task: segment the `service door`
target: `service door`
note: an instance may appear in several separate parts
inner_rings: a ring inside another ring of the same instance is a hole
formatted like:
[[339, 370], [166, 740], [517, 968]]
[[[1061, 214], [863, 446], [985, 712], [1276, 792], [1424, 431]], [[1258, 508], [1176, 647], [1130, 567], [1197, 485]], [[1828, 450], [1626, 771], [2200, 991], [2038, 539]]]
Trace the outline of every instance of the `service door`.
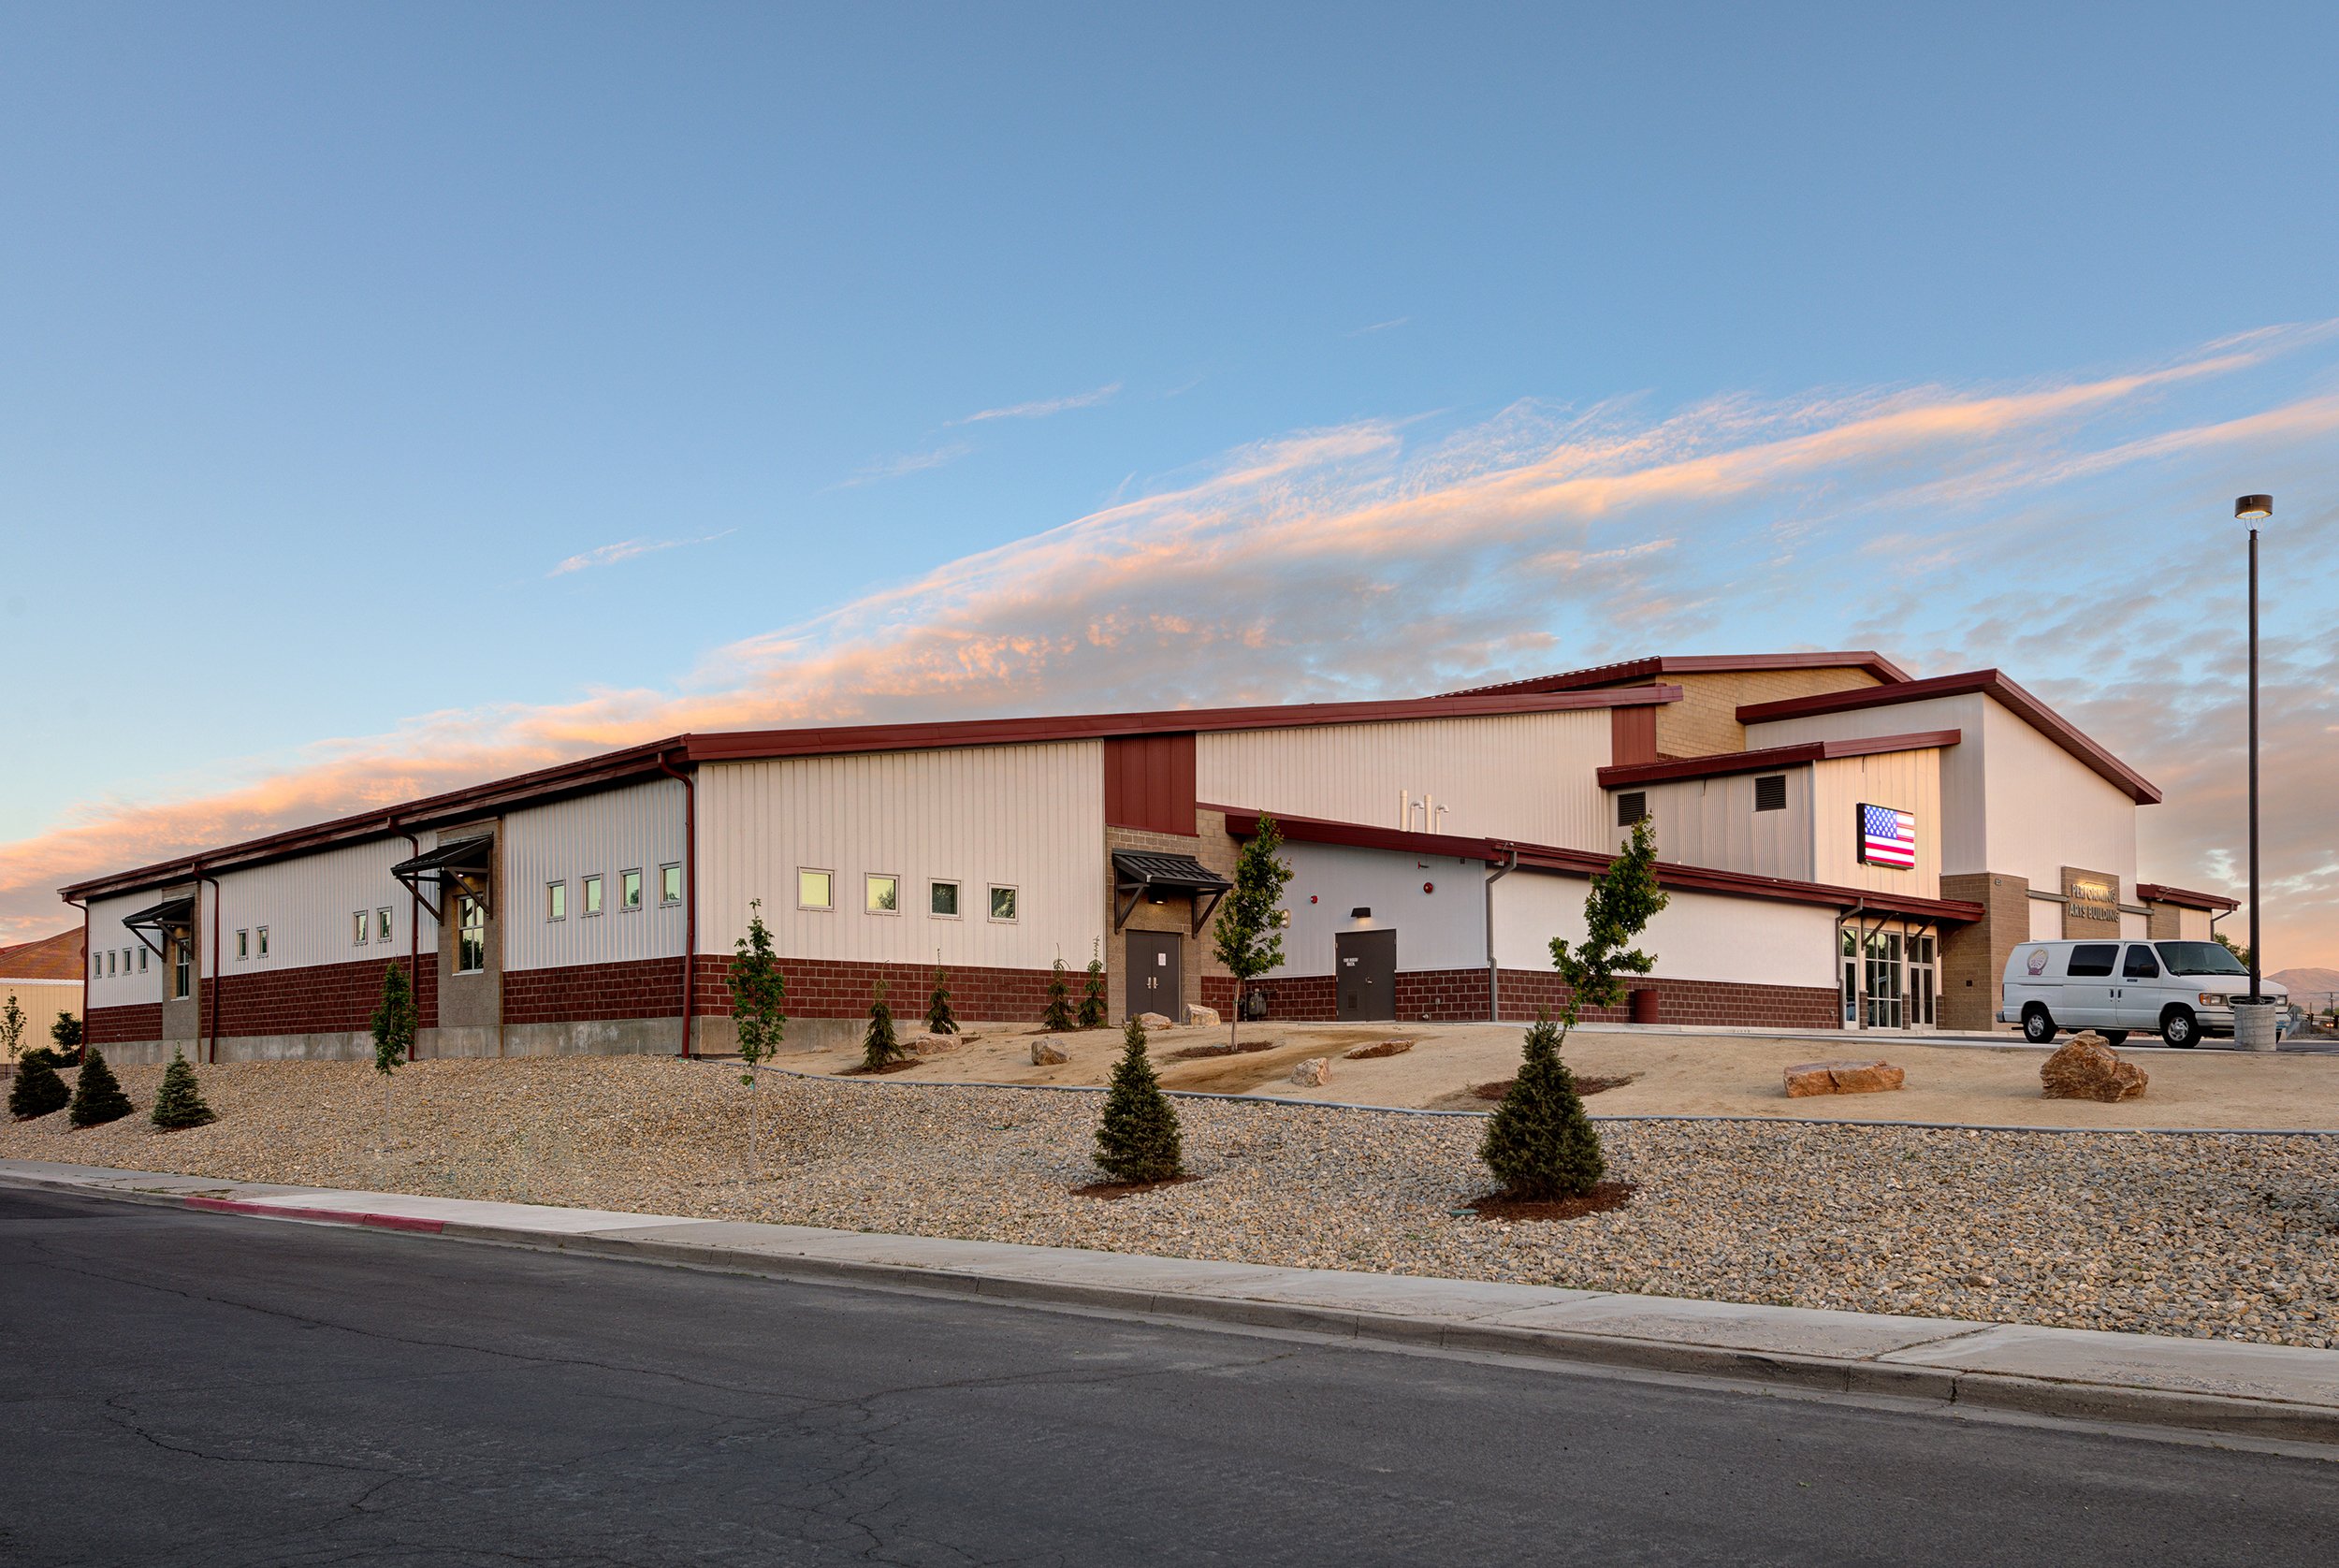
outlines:
[[1177, 1022], [1183, 1020], [1181, 940], [1176, 933], [1126, 932], [1128, 969], [1126, 1006], [1128, 1017], [1151, 1011]]
[[1336, 936], [1336, 1014], [1338, 1021], [1393, 1021], [1396, 1016], [1394, 995], [1397, 967], [1396, 933], [1393, 929], [1338, 933]]

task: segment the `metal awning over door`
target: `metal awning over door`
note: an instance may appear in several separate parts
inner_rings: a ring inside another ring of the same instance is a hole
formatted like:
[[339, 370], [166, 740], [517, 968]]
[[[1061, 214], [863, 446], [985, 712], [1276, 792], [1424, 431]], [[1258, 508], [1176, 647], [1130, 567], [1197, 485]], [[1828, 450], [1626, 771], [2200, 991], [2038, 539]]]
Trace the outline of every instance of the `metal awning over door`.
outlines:
[[[443, 906], [448, 892], [478, 898], [492, 913], [491, 884], [493, 836], [484, 835], [451, 842], [393, 865], [390, 874], [411, 891], [436, 921], [443, 922]], [[425, 882], [435, 882], [441, 891], [438, 902], [422, 890]]]
[[1111, 855], [1117, 898], [1114, 929], [1120, 931], [1140, 899], [1162, 895], [1182, 895], [1193, 898], [1192, 928], [1198, 933], [1214, 907], [1234, 883], [1205, 867], [1190, 856], [1142, 850], [1114, 850]]
[[193, 894], [169, 899], [123, 918], [121, 924], [138, 936], [141, 943], [154, 952], [158, 959], [167, 959], [165, 945], [171, 940], [191, 936], [194, 928], [196, 900]]

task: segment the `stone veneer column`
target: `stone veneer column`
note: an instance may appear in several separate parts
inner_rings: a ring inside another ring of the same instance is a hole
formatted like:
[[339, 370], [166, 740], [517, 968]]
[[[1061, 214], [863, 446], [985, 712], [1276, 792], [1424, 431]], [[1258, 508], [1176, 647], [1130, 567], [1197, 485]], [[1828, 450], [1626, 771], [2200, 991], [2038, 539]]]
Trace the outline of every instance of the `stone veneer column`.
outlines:
[[1939, 885], [1942, 898], [1981, 903], [1984, 908], [1983, 918], [1975, 924], [1945, 927], [1942, 945], [1939, 1025], [1946, 1029], [1978, 1031], [1994, 1030], [2005, 962], [2014, 946], [2029, 938], [2029, 905], [2027, 878], [1987, 872], [1941, 876]]

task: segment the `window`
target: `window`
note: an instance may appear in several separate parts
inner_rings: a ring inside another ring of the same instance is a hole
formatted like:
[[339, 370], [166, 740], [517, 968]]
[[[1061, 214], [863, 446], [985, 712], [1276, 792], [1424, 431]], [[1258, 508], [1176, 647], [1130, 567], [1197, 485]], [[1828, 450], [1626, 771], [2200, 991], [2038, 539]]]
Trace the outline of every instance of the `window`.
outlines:
[[256, 928], [256, 951], [258, 959], [267, 959], [269, 954], [269, 934], [268, 926]]
[[2247, 973], [2246, 967], [2223, 945], [2215, 941], [2161, 941], [2157, 946], [2159, 955], [2172, 975], [2243, 977]]
[[485, 928], [486, 911], [484, 902], [476, 896], [461, 895], [458, 902], [457, 973], [464, 974], [483, 972], [485, 965]]
[[643, 906], [643, 874], [639, 868], [623, 870], [620, 874], [620, 911], [630, 912], [638, 911]]
[[138, 967], [139, 972], [144, 973], [148, 971], [149, 950], [141, 945], [137, 951]]
[[546, 922], [560, 922], [566, 919], [566, 888], [565, 879], [546, 884]]
[[959, 884], [954, 881], [937, 880], [930, 884], [930, 913], [936, 917], [957, 918], [960, 912], [959, 902]]
[[2119, 951], [2118, 945], [2114, 943], [2089, 944], [2075, 945], [2071, 950], [2067, 973], [2068, 978], [2108, 978], [2112, 974]]
[[250, 955], [250, 934], [247, 928], [236, 932], [236, 956], [239, 961], [247, 960]]
[[366, 911], [361, 910], [352, 913], [352, 945], [365, 945], [369, 939], [370, 924], [370, 915]]
[[393, 930], [392, 908], [386, 907], [376, 909], [376, 937], [378, 941], [387, 943], [392, 939]]
[[118, 954], [116, 951], [110, 950], [106, 953], [107, 973], [109, 977], [117, 973]]
[[989, 888], [989, 919], [999, 922], [1013, 922], [1017, 920], [1017, 890], [1012, 886], [995, 886]]
[[869, 914], [899, 914], [899, 878], [889, 874], [867, 874], [864, 879], [865, 909]]
[[191, 938], [182, 938], [174, 944], [173, 999], [184, 999], [192, 995], [193, 962], [193, 942]]
[[680, 905], [683, 895], [683, 869], [680, 864], [670, 864], [661, 866], [661, 906]]
[[2160, 974], [2159, 966], [2151, 948], [2143, 944], [2131, 944], [2127, 949], [2122, 969], [2122, 979], [2135, 980], [2158, 979]]
[[833, 874], [828, 870], [800, 868], [798, 874], [798, 905], [801, 909], [828, 909], [834, 907], [833, 888]]
[[601, 915], [603, 911], [603, 877], [597, 873], [584, 877], [582, 880], [582, 914], [588, 917]]
[[1629, 827], [1648, 819], [1646, 791], [1626, 791], [1617, 795], [1617, 826]]
[[1787, 780], [1784, 775], [1759, 776], [1755, 780], [1755, 811], [1760, 812], [1785, 810], [1787, 803]]

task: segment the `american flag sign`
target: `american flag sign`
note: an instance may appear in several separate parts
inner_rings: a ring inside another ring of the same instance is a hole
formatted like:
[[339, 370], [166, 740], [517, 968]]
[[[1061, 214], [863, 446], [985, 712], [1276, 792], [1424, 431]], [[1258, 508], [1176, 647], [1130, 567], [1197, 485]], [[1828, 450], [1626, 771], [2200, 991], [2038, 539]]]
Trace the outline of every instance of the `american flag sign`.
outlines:
[[1913, 870], [1916, 859], [1915, 819], [1910, 812], [1862, 803], [1858, 807], [1861, 835], [1859, 859], [1861, 863]]

